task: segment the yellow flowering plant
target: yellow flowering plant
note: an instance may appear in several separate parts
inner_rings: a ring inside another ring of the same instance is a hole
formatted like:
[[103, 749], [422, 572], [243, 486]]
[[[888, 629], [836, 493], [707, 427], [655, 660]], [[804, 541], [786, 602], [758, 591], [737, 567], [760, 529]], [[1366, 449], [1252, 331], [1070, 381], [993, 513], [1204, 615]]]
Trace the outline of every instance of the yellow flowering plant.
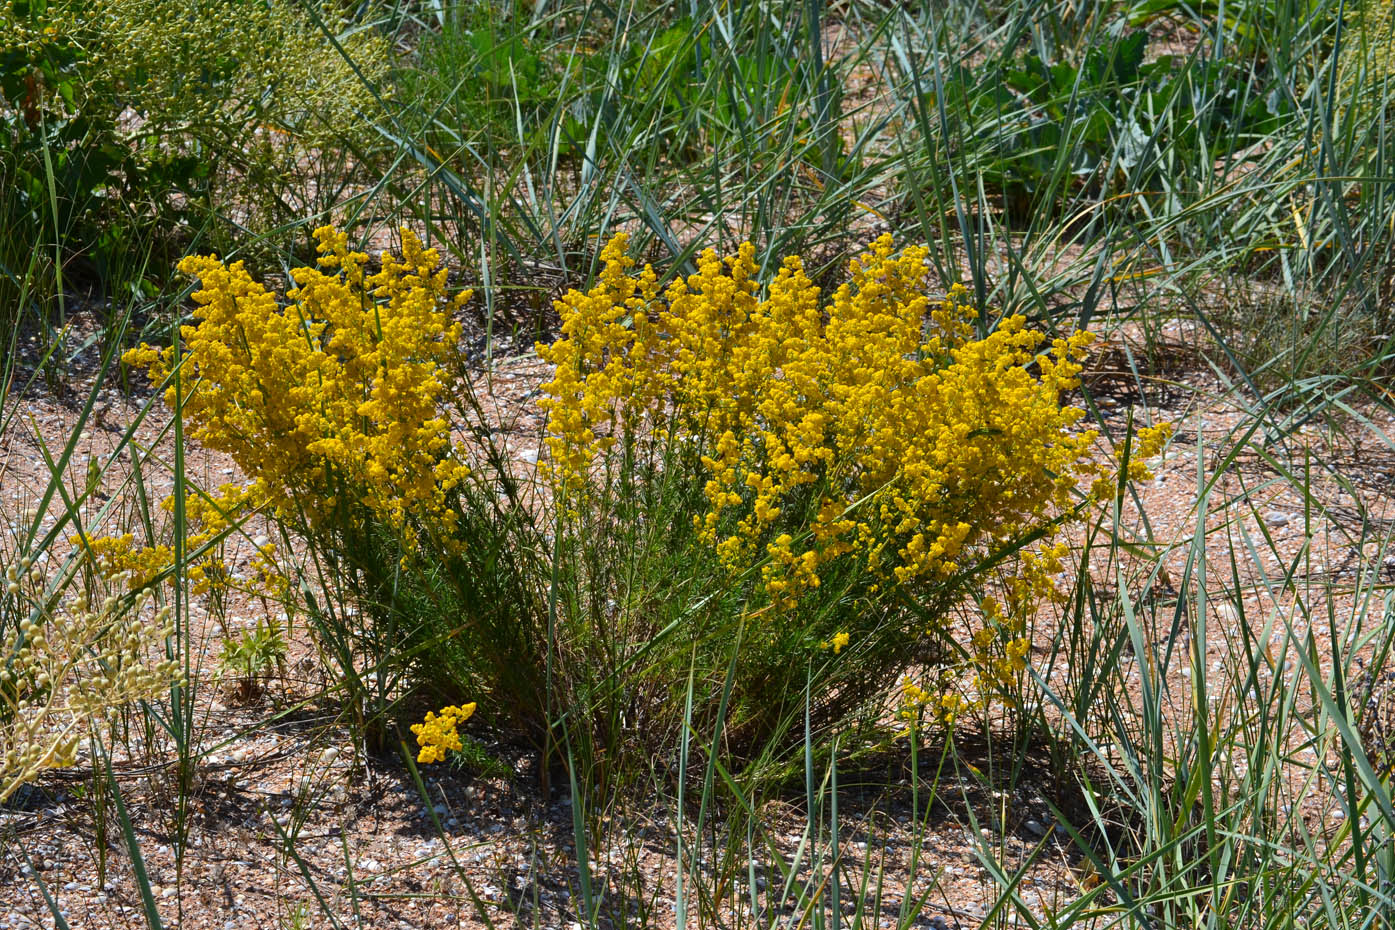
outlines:
[[[439, 524], [448, 534], [455, 517], [446, 497], [469, 471], [441, 408], [444, 393], [454, 385], [447, 366], [461, 333], [451, 316], [470, 296], [469, 291], [451, 293], [437, 252], [404, 231], [402, 259], [387, 257], [377, 274], [366, 272], [367, 254], [349, 249], [346, 234], [327, 227], [316, 230], [321, 268], [296, 268], [288, 305], [281, 307], [275, 294], [253, 280], [241, 262], [226, 265], [211, 256], [190, 256], [180, 263], [180, 271], [199, 277], [204, 287], [194, 294], [197, 324], [181, 327], [182, 346], [157, 349], [144, 345], [125, 354], [125, 363], [145, 369], [156, 383], [168, 381], [178, 362], [188, 391], [181, 407], [192, 435], [209, 447], [229, 454], [255, 483], [243, 492], [249, 501], [269, 505], [281, 516], [295, 515], [313, 529], [334, 522], [341, 504], [359, 505], [387, 527], [404, 532], [409, 523]], [[173, 407], [181, 388], [170, 382], [165, 399]], [[346, 503], [337, 492], [351, 487], [358, 497]]]
[[[192, 488], [185, 496], [184, 512], [186, 527], [184, 542], [187, 574], [192, 595], [209, 595], [219, 602], [233, 587], [264, 600], [279, 601], [286, 596], [287, 580], [277, 564], [277, 546], [264, 538], [255, 539], [249, 581], [233, 584], [233, 572], [225, 561], [223, 549], [227, 538], [254, 513], [254, 488], [227, 483], [211, 494]], [[70, 540], [94, 574], [109, 581], [120, 574], [133, 592], [145, 589], [159, 581], [172, 578], [175, 568], [175, 548], [169, 543], [138, 544], [132, 532], [109, 535], [74, 535]], [[168, 497], [161, 502], [161, 509], [168, 514], [174, 510], [174, 497]]]
[[[185, 507], [198, 533], [225, 526], [232, 515], [261, 512], [316, 552], [317, 575], [326, 595], [307, 613], [366, 727], [379, 740], [386, 736], [387, 708], [418, 683], [446, 697], [494, 687], [492, 705], [528, 718], [541, 716], [536, 639], [527, 619], [537, 617], [535, 577], [521, 562], [539, 547], [517, 535], [530, 527], [508, 475], [501, 475], [465, 371], [459, 314], [471, 293], [452, 288], [438, 252], [404, 229], [400, 254], [383, 253], [377, 271], [341, 230], [317, 229], [318, 267], [294, 268], [284, 297], [253, 279], [243, 264], [201, 255], [184, 258], [179, 269], [200, 279], [191, 320], [171, 347], [140, 346], [125, 354], [125, 363], [145, 370], [172, 408], [178, 406], [190, 437], [233, 458], [249, 482]], [[98, 558], [112, 558], [122, 547], [99, 540]], [[139, 553], [128, 557], [143, 565], [154, 557]], [[354, 609], [337, 609], [347, 598]]]
[[428, 712], [423, 723], [410, 726], [420, 748], [417, 758], [418, 763], [432, 763], [445, 761], [449, 751], [459, 752], [463, 749], [458, 728], [474, 714], [476, 707], [475, 702], [464, 705], [447, 705], [438, 713]]
[[[565, 512], [588, 536], [597, 536], [596, 513], [613, 509], [615, 488], [677, 486], [689, 511], [663, 543], [677, 547], [686, 521], [692, 566], [712, 562], [712, 584], [735, 590], [746, 632], [738, 659], [740, 682], [752, 691], [732, 702], [754, 730], [770, 727], [804, 691], [805, 662], [790, 659], [823, 651], [813, 695], [828, 714], [841, 713], [849, 695], [891, 685], [911, 664], [961, 665], [980, 703], [1022, 671], [1028, 654], [1027, 619], [1056, 590], [1051, 582], [1067, 553], [1058, 531], [1090, 494], [1112, 494], [1113, 472], [1090, 458], [1096, 435], [1080, 426], [1082, 411], [1061, 399], [1076, 386], [1090, 335], [1081, 331], [1050, 340], [1019, 316], [1006, 316], [985, 332], [963, 286], [935, 299], [923, 246], [898, 250], [886, 235], [849, 263], [847, 281], [828, 295], [812, 282], [798, 257], [788, 258], [763, 282], [750, 243], [724, 259], [710, 250], [698, 258], [696, 273], [661, 287], [652, 268], [637, 269], [622, 233], [605, 247], [597, 283], [557, 301], [561, 336], [537, 352], [555, 367], [542, 404], [550, 415], [548, 475]], [[982, 601], [970, 643], [956, 642], [952, 609], [970, 595]], [[1168, 434], [1162, 429], [1145, 433], [1134, 452], [1135, 474]], [[853, 662], [845, 652], [848, 641], [860, 644]]]

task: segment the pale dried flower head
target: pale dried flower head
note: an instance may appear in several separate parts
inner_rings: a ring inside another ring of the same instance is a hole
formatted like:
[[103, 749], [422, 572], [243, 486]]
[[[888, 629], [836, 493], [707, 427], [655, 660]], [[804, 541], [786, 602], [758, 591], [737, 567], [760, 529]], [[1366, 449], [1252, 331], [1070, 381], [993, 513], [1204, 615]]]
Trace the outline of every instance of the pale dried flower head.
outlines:
[[[168, 607], [156, 607], [150, 594], [135, 598], [107, 596], [95, 608], [79, 595], [49, 614], [38, 612], [24, 619], [11, 639], [4, 643], [0, 667], [0, 803], [46, 770], [74, 765], [80, 743], [93, 727], [124, 706], [157, 697], [182, 675], [178, 661], [166, 658], [165, 642], [174, 633]], [[124, 579], [116, 579], [115, 590], [124, 590]]]

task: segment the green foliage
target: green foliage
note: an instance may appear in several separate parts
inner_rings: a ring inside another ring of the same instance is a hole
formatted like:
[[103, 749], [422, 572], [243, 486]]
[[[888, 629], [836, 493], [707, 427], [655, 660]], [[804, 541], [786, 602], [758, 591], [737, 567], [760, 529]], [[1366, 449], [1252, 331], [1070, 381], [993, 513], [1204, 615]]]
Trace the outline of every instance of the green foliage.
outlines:
[[[647, 35], [640, 33], [614, 52], [596, 52], [582, 66], [597, 77], [618, 62], [618, 84], [614, 89], [595, 79], [584, 83], [597, 89], [577, 100], [564, 130], [579, 145], [587, 119], [615, 107], [608, 99], [617, 89], [624, 98], [646, 101], [645, 114], [654, 135], [654, 143], [662, 146], [666, 158], [676, 164], [701, 161], [732, 127], [750, 126], [759, 120], [792, 119], [793, 131], [807, 135], [812, 129], [812, 114], [800, 108], [788, 108], [782, 113], [769, 110], [796, 86], [795, 63], [787, 59], [763, 55], [758, 48], [737, 46], [724, 55], [719, 54], [709, 30], [700, 28], [691, 18], [687, 18]], [[646, 88], [655, 89], [646, 100]]]
[[500, 16], [490, 2], [471, 2], [458, 7], [459, 16], [446, 18], [439, 28], [424, 32], [412, 58], [402, 63], [396, 74], [395, 104], [400, 107], [399, 119], [446, 157], [463, 146], [510, 149], [539, 140], [547, 130], [547, 117], [563, 84], [564, 66], [518, 18]]
[[[321, 158], [348, 170], [332, 153], [368, 146], [373, 136], [359, 77], [381, 74], [386, 66], [385, 45], [370, 31], [346, 28], [338, 41], [353, 63], [326, 40], [320, 28], [329, 8], [307, 11], [293, 3], [223, 0], [194, 6], [143, 0], [101, 0], [97, 3], [58, 1], [9, 5], [0, 15], [0, 126], [0, 173], [7, 177], [5, 212], [15, 219], [4, 232], [8, 242], [0, 254], [26, 255], [35, 244], [64, 245], [63, 263], [81, 260], [69, 273], [120, 293], [132, 286], [151, 293], [143, 274], [164, 275], [193, 230], [211, 226], [215, 242], [229, 249], [328, 208], [312, 165]], [[131, 263], [130, 254], [158, 242], [153, 263]]]
[[[678, 2], [612, 6], [583, 2], [546, 3], [524, 13], [481, 3], [448, 4], [433, 15], [403, 16], [402, 35], [424, 35], [419, 56], [404, 56], [391, 88], [392, 125], [384, 128], [404, 155], [382, 179], [382, 191], [395, 208], [442, 232], [442, 240], [464, 263], [477, 263], [482, 240], [490, 273], [500, 275], [518, 262], [544, 262], [571, 277], [588, 273], [595, 237], [608, 238], [623, 213], [641, 220], [644, 240], [685, 262], [703, 245], [729, 245], [748, 237], [759, 242], [763, 258], [803, 252], [846, 233], [854, 199], [886, 180], [885, 119], [870, 121], [849, 140], [839, 128], [842, 105], [840, 74], [871, 55], [871, 37], [837, 53], [804, 54], [812, 37], [825, 33], [823, 6], [781, 0], [774, 4], [743, 4], [721, 14], [721, 22]], [[519, 290], [537, 286], [525, 276], [509, 276]]]
[[484, 778], [508, 780], [515, 775], [514, 770], [504, 761], [492, 753], [486, 744], [465, 734], [460, 734], [461, 749], [451, 755], [451, 766], [463, 769]]
[[[595, 121], [638, 118], [648, 146], [662, 147], [664, 160], [679, 164], [702, 159], [726, 131], [770, 116], [769, 109], [792, 90], [793, 62], [739, 47], [722, 56], [709, 33], [687, 17], [671, 23], [654, 16], [619, 35], [598, 35], [600, 47], [589, 51], [566, 36], [551, 39], [526, 19], [502, 14], [488, 1], [463, 5], [461, 14], [424, 35], [416, 55], [399, 70], [395, 98], [402, 108], [400, 118], [423, 135], [441, 157], [451, 161], [459, 150], [494, 151], [517, 159], [531, 149], [552, 148], [558, 156], [571, 160], [586, 158]], [[805, 134], [813, 129], [808, 112], [790, 107]], [[472, 173], [480, 167], [465, 161]]]
[[254, 700], [262, 694], [265, 680], [272, 671], [284, 672], [287, 646], [282, 626], [275, 620], [259, 618], [253, 628], [225, 636], [220, 661], [219, 675], [234, 679], [236, 696], [243, 701]]
[[[1126, 196], [1125, 213], [1144, 216], [1130, 195], [1169, 189], [1173, 164], [1215, 159], [1262, 138], [1280, 125], [1279, 95], [1245, 92], [1250, 73], [1243, 63], [1230, 59], [1177, 58], [1168, 54], [1147, 61], [1148, 33], [1136, 29], [1107, 46], [1089, 46], [1080, 62], [1048, 61], [1034, 52], [976, 67], [957, 63], [946, 76], [945, 100], [963, 113], [962, 152], [955, 156], [978, 163], [983, 181], [1002, 196], [1009, 218], [1019, 226], [1039, 211], [1061, 211], [1079, 197], [1097, 201]], [[1213, 137], [1210, 127], [1225, 127]]]
[[439, 704], [480, 699], [483, 716], [507, 723], [521, 738], [541, 743], [547, 724], [545, 669], [547, 648], [541, 539], [517, 500], [474, 475], [450, 495], [448, 505], [459, 519], [449, 541], [434, 535], [428, 526], [413, 527], [415, 542], [407, 547], [402, 536], [345, 505], [310, 537], [314, 556], [300, 583], [309, 599], [308, 614], [321, 655], [349, 709], [349, 720], [376, 751], [395, 744], [403, 699], [411, 697]]
[[142, 164], [133, 151], [119, 143], [117, 124], [119, 109], [91, 102], [86, 70], [90, 55], [74, 38], [41, 26], [42, 20], [24, 22], [0, 17], [0, 128], [0, 175], [3, 179], [4, 244], [0, 247], [7, 307], [19, 301], [17, 282], [27, 276], [26, 259], [37, 250], [53, 259], [68, 259], [55, 251], [58, 243], [83, 243], [75, 253], [99, 279], [110, 279], [121, 266], [122, 255], [132, 247], [132, 223], [140, 206], [134, 205], [129, 184], [144, 173], [155, 183], [179, 187], [197, 167], [191, 161]]
[[[780, 618], [750, 608], [759, 601], [761, 559], [735, 578], [693, 526], [706, 509], [700, 465], [660, 446], [616, 464], [586, 510], [561, 524], [556, 580], [557, 692], [553, 712], [577, 765], [601, 797], [623, 790], [648, 774], [654, 758], [669, 755], [689, 726], [699, 733], [721, 733], [724, 766], [754, 778], [786, 771], [802, 743], [806, 709], [819, 740], [833, 729], [873, 726], [866, 697], [891, 693], [903, 664], [943, 665], [947, 658], [942, 645], [915, 628], [915, 610], [891, 600], [855, 596], [866, 580], [856, 572], [833, 574], [795, 610]], [[856, 630], [860, 641], [836, 654], [825, 644], [846, 629]]]

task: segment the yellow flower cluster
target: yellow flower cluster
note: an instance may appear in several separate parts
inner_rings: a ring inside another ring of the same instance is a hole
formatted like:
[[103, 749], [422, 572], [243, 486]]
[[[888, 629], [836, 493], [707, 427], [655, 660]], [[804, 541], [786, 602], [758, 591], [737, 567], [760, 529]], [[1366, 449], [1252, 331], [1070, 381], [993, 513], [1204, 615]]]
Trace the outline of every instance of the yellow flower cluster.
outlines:
[[416, 737], [420, 749], [417, 759], [418, 763], [431, 763], [445, 761], [447, 751], [461, 751], [462, 745], [458, 731], [459, 726], [472, 717], [477, 705], [473, 702], [462, 706], [453, 705], [442, 708], [440, 713], [428, 712], [423, 723], [411, 725], [410, 729]]
[[562, 494], [585, 494], [591, 467], [626, 429], [651, 428], [700, 450], [708, 509], [698, 517], [698, 530], [733, 571], [764, 560], [763, 585], [776, 607], [792, 607], [836, 564], [853, 564], [885, 585], [941, 585], [975, 563], [1036, 533], [1049, 539], [1056, 518], [1069, 511], [1079, 482], [1098, 473], [1085, 457], [1095, 434], [1075, 429], [1082, 411], [1061, 404], [1061, 392], [1075, 387], [1089, 333], [1077, 333], [1050, 344], [1020, 316], [1004, 317], [988, 335], [977, 335], [966, 289], [956, 285], [943, 300], [931, 300], [926, 248], [895, 251], [890, 235], [881, 237], [849, 265], [849, 280], [825, 301], [796, 258], [788, 258], [762, 293], [750, 244], [724, 260], [709, 250], [698, 260], [698, 272], [658, 293], [652, 269], [635, 274], [621, 234], [603, 252], [604, 271], [589, 293], [571, 292], [556, 305], [562, 319], [561, 337], [538, 351], [556, 370], [546, 387], [552, 474]]
[[958, 717], [971, 708], [971, 703], [953, 689], [952, 685], [948, 683], [937, 689], [926, 689], [907, 676], [902, 681], [897, 717], [907, 723], [907, 734], [919, 724], [924, 713], [928, 712], [933, 721], [946, 728], [952, 728]]
[[105, 536], [70, 540], [82, 547], [97, 572], [105, 579], [124, 578], [132, 590], [144, 589], [172, 567], [174, 562], [174, 550], [169, 546], [137, 547], [133, 534], [126, 533], [118, 536]]
[[821, 644], [821, 648], [826, 649], [831, 649], [835, 655], [840, 654], [843, 649], [847, 647], [850, 641], [850, 634], [844, 631], [836, 632], [830, 640], [825, 641]]
[[637, 277], [628, 274], [634, 263], [625, 253], [627, 238], [623, 234], [614, 238], [602, 251], [603, 270], [595, 287], [586, 295], [572, 290], [556, 307], [562, 315], [561, 337], [550, 346], [538, 345], [538, 354], [555, 365], [553, 379], [543, 387], [546, 394], [539, 406], [549, 413], [551, 462], [544, 465], [568, 489], [579, 490], [593, 457], [610, 449], [616, 439], [613, 429], [617, 422], [647, 410], [656, 400], [654, 379], [648, 374], [649, 361], [643, 355], [657, 334], [647, 318], [647, 306], [657, 298], [657, 279], [650, 267]]
[[1064, 542], [1058, 541], [1018, 553], [1010, 569], [999, 573], [994, 589], [998, 596], [984, 595], [978, 598], [979, 625], [970, 638], [970, 655], [973, 672], [973, 687], [978, 696], [974, 706], [984, 706], [991, 695], [1006, 703], [1015, 703], [1020, 674], [1025, 670], [1032, 645], [1027, 633], [1033, 616], [1043, 604], [1060, 601], [1062, 594], [1054, 579], [1064, 571], [1069, 549]]
[[[295, 268], [286, 306], [250, 276], [240, 262], [227, 265], [210, 256], [184, 258], [179, 269], [202, 280], [202, 289], [194, 293], [196, 325], [182, 327], [182, 347], [157, 349], [144, 345], [125, 354], [126, 363], [146, 368], [154, 382], [167, 381], [179, 366], [184, 393], [183, 409], [193, 435], [211, 448], [230, 454], [255, 483], [241, 492], [248, 502], [307, 520], [312, 531], [349, 504], [354, 515], [365, 512], [400, 533], [416, 522], [451, 530], [455, 517], [447, 496], [468, 472], [442, 409], [454, 380], [447, 366], [457, 348], [461, 330], [451, 317], [471, 294], [451, 294], [438, 252], [404, 229], [402, 258], [384, 254], [380, 272], [368, 274], [366, 254], [349, 250], [347, 236], [327, 226], [316, 231], [321, 269]], [[178, 395], [171, 381], [165, 398], [173, 407]]]
[[[251, 489], [234, 484], [224, 484], [213, 497], [193, 491], [186, 495], [185, 516], [188, 530], [184, 550], [192, 556], [199, 553], [187, 567], [193, 594], [221, 594], [231, 586], [231, 572], [217, 543], [251, 507]], [[143, 589], [174, 570], [175, 552], [171, 545], [138, 546], [132, 533], [118, 535], [72, 537], [69, 542], [79, 548], [100, 576], [108, 580], [121, 576], [132, 591]], [[287, 582], [277, 564], [275, 543], [257, 539], [251, 567], [255, 581], [248, 590], [255, 595], [277, 597], [283, 593]], [[173, 511], [174, 497], [168, 497], [160, 504], [167, 513]]]
[[[164, 642], [173, 633], [168, 607], [156, 609], [148, 595], [132, 603], [126, 598], [112, 595], [94, 607], [79, 598], [53, 613], [23, 618], [12, 641], [0, 645], [5, 657], [0, 662], [0, 803], [45, 770], [74, 764], [79, 743], [93, 725], [129, 703], [156, 698], [182, 676], [177, 661], [164, 658]], [[127, 589], [130, 579], [117, 574], [117, 590]]]

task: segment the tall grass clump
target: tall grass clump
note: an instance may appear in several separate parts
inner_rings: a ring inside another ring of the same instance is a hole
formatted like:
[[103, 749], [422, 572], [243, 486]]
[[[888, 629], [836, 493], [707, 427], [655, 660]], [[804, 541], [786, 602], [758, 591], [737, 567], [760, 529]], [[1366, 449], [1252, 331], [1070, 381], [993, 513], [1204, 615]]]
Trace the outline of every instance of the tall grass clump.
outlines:
[[[1297, 914], [1316, 927], [1379, 925], [1391, 914], [1390, 772], [1381, 760], [1388, 743], [1371, 737], [1389, 715], [1391, 638], [1389, 585], [1382, 577], [1390, 548], [1389, 528], [1335, 509], [1317, 484], [1318, 461], [1290, 461], [1252, 485], [1252, 474], [1236, 476], [1244, 489], [1281, 488], [1296, 498], [1305, 532], [1293, 553], [1263, 526], [1253, 504], [1232, 495], [1202, 457], [1192, 487], [1194, 531], [1166, 540], [1117, 509], [1093, 522], [1085, 555], [1094, 570], [1080, 577], [1068, 603], [1066, 634], [1031, 671], [1066, 760], [1049, 812], [1080, 858], [1081, 888], [1052, 913], [1059, 926], [1085, 926], [1106, 918], [1131, 926], [1286, 926]], [[1020, 879], [1053, 854], [1051, 842], [1042, 842], [1022, 861], [984, 839], [978, 857], [992, 875], [997, 912], [1025, 919], [1037, 910]], [[1207, 444], [1217, 460], [1227, 463], [1253, 445], [1251, 422]], [[1317, 561], [1333, 545], [1375, 554], [1372, 561], [1330, 576]], [[1136, 560], [1140, 546], [1155, 551], [1156, 558]], [[1359, 416], [1340, 429], [1370, 428]]]
[[1169, 341], [1160, 334], [1173, 321], [1196, 322], [1208, 345], [1234, 371], [1233, 348], [1266, 341], [1258, 314], [1217, 311], [1215, 296], [1244, 286], [1268, 293], [1259, 301], [1300, 300], [1294, 352], [1300, 383], [1320, 373], [1324, 359], [1371, 363], [1385, 351], [1391, 243], [1388, 185], [1390, 83], [1381, 78], [1380, 12], [1331, 3], [1239, 4], [1222, 12], [1161, 2], [1122, 9], [1109, 4], [922, 8], [898, 18], [889, 43], [888, 101], [904, 119], [894, 126], [902, 153], [885, 210], [935, 244], [930, 257], [943, 277], [971, 283], [976, 301], [1078, 327], [1102, 316], [1142, 327], [1147, 365], [1160, 363]]
[[[804, 254], [819, 265], [865, 238], [865, 222], [876, 217], [897, 160], [887, 143], [897, 114], [844, 103], [843, 78], [856, 67], [878, 68], [876, 41], [894, 16], [854, 4], [846, 13], [858, 27], [837, 33], [848, 40], [834, 49], [829, 38], [839, 25], [820, 4], [783, 1], [718, 8], [668, 2], [652, 4], [551, 3], [532, 9], [483, 1], [401, 13], [399, 35], [421, 35], [388, 81], [369, 83], [384, 103], [387, 129], [402, 156], [383, 175], [379, 204], [434, 230], [462, 263], [476, 264], [510, 291], [538, 291], [556, 275], [568, 286], [587, 279], [594, 269], [595, 243], [628, 228], [638, 247], [690, 273], [693, 257], [708, 245], [728, 252], [747, 238], [756, 244], [761, 264], [774, 268], [785, 254]], [[514, 293], [486, 297], [511, 313]], [[547, 308], [551, 293], [530, 295], [533, 308]]]

